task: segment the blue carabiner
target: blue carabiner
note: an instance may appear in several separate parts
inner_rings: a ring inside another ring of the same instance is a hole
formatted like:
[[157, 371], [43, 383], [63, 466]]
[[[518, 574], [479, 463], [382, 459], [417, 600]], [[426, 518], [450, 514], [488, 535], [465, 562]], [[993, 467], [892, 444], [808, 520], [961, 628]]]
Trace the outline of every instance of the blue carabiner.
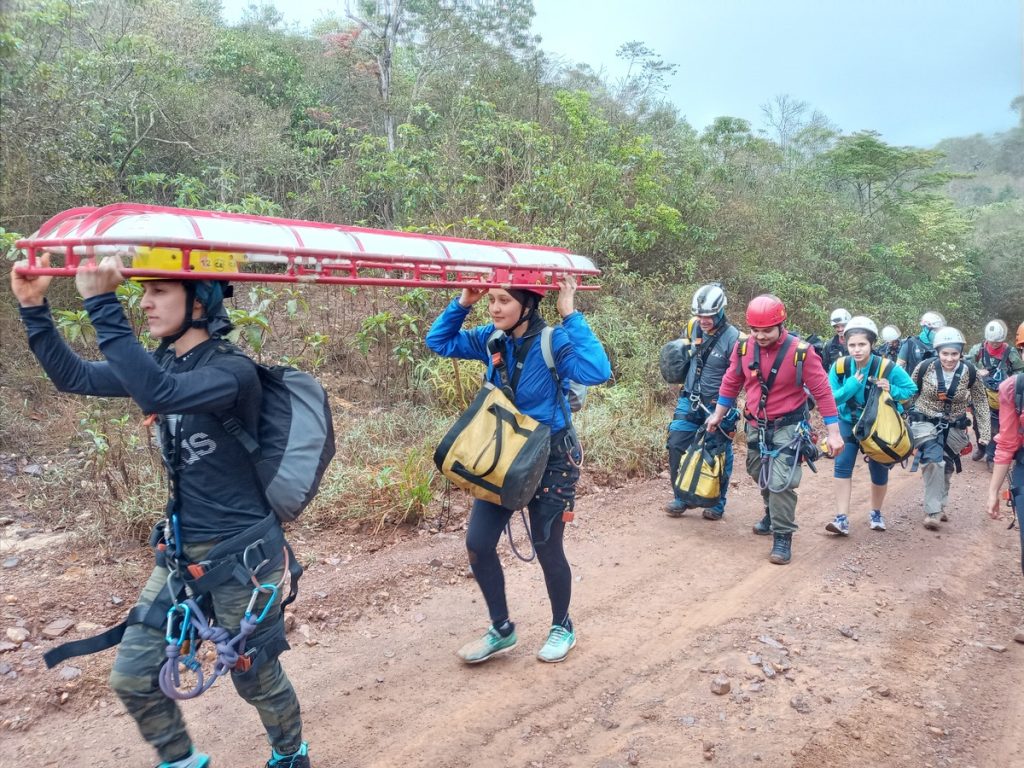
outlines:
[[262, 584], [260, 587], [253, 589], [251, 598], [245, 613], [245, 618], [251, 621], [252, 614], [252, 610], [260, 593], [270, 592], [270, 596], [257, 619], [255, 621], [257, 624], [263, 621], [278, 595], [278, 589], [277, 585], [271, 584]]
[[[165, 641], [169, 644], [173, 644], [180, 647], [184, 644], [190, 625], [191, 611], [188, 605], [183, 603], [178, 603], [170, 607], [167, 612], [167, 627], [165, 635]], [[173, 630], [174, 614], [179, 611], [182, 613], [181, 627], [177, 641], [173, 636]]]

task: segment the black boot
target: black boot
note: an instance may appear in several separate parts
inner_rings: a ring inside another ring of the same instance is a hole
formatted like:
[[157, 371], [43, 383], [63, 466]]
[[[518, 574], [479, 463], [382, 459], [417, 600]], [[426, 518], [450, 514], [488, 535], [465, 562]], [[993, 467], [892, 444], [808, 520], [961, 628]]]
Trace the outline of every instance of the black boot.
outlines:
[[770, 562], [777, 564], [789, 564], [791, 557], [791, 551], [792, 533], [774, 533], [773, 546], [770, 555]]
[[753, 533], [757, 535], [769, 535], [771, 532], [771, 518], [768, 509], [766, 508], [762, 519], [752, 527]]

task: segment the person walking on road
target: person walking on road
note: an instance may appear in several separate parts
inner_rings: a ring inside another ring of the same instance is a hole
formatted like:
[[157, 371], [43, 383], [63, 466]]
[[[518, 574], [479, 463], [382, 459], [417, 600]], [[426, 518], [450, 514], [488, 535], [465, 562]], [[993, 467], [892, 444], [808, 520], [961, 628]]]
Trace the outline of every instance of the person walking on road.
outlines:
[[[698, 431], [714, 408], [723, 376], [728, 368], [733, 348], [739, 336], [739, 330], [726, 319], [727, 298], [720, 284], [714, 283], [700, 287], [693, 297], [691, 310], [696, 319], [689, 340], [692, 353], [685, 381], [680, 390], [677, 405], [668, 429], [667, 447], [671, 480], [674, 497], [666, 506], [666, 513], [674, 518], [680, 516], [688, 509], [680, 498], [676, 483], [680, 460], [693, 443]], [[717, 504], [703, 510], [703, 518], [718, 521], [724, 515], [729, 481], [733, 470], [734, 456], [732, 440], [721, 435], [718, 439], [726, 439], [724, 472], [721, 481], [721, 495]], [[737, 411], [730, 423], [727, 419], [721, 431], [727, 434], [734, 433]]]
[[[123, 278], [119, 259], [108, 256], [97, 265], [83, 264], [77, 270], [76, 281], [105, 360], [85, 361], [69, 348], [56, 329], [46, 298], [50, 277], [20, 275], [12, 269], [11, 283], [33, 352], [59, 391], [106, 397], [131, 397], [145, 413], [158, 414], [162, 451], [175, 488], [156, 554], [157, 562], [129, 617], [108, 681], [143, 735], [162, 761], [157, 768], [208, 768], [211, 757], [195, 750], [178, 705], [157, 683], [167, 656], [168, 611], [177, 599], [171, 585], [199, 568], [210, 577], [189, 582], [203, 604], [215, 610], [217, 622], [235, 638], [256, 597], [252, 583], [273, 584], [283, 580], [287, 561], [282, 530], [262, 491], [255, 465], [241, 441], [230, 433], [221, 416], [229, 417], [250, 434], [257, 434], [262, 390], [255, 364], [244, 353], [208, 355], [232, 328], [222, 304], [231, 287], [220, 280], [195, 281], [144, 279], [140, 307], [146, 314], [149, 333], [163, 342], [153, 354], [140, 345], [115, 293]], [[265, 615], [246, 642], [253, 656], [231, 668], [230, 676], [237, 692], [257, 709], [273, 751], [266, 768], [310, 768], [298, 698], [278, 658], [288, 648], [281, 601], [266, 604]], [[252, 543], [269, 558], [253, 571], [246, 557]], [[159, 269], [171, 267], [153, 263], [141, 265]], [[227, 573], [219, 582], [213, 573]], [[83, 654], [118, 643], [113, 641]]]
[[787, 331], [784, 326], [787, 316], [785, 305], [777, 296], [766, 294], [754, 298], [747, 307], [746, 318], [751, 334], [747, 341], [736, 345], [721, 386], [715, 410], [706, 423], [709, 431], [714, 432], [734, 405], [741, 390], [746, 390], [747, 472], [758, 482], [765, 505], [765, 516], [753, 527], [756, 534], [774, 536], [769, 560], [776, 564], [787, 564], [791, 561], [793, 532], [797, 530], [796, 518], [797, 492], [801, 477], [801, 458], [814, 444], [809, 425], [806, 386], [816, 400], [827, 430], [827, 443], [831, 452], [838, 453], [843, 447], [835, 401], [820, 359], [812, 347]]
[[[974, 364], [986, 388], [990, 407], [991, 435], [998, 435], [1000, 426], [998, 390], [1001, 383], [1007, 378], [1024, 370], [1024, 363], [1019, 352], [1006, 342], [1008, 330], [1007, 325], [1001, 320], [995, 319], [986, 324], [984, 331], [984, 341], [973, 346], [966, 356], [966, 360]], [[972, 459], [979, 462], [984, 457], [989, 470], [992, 470], [996, 446], [991, 441], [987, 444], [983, 443], [979, 436]], [[975, 420], [975, 433], [978, 434], [977, 420]]]
[[934, 334], [933, 345], [938, 357], [920, 362], [911, 377], [919, 391], [908, 416], [916, 454], [915, 464], [920, 464], [924, 486], [925, 529], [938, 530], [940, 522], [949, 521], [948, 494], [952, 475], [961, 471], [961, 453], [971, 444], [966, 430], [969, 424], [968, 408], [972, 406], [977, 417], [982, 443], [990, 440], [990, 424], [988, 399], [985, 388], [974, 366], [962, 359], [965, 341], [960, 331], [952, 327], [943, 327]]
[[[849, 512], [852, 487], [852, 477], [860, 447], [854, 436], [854, 426], [862, 414], [871, 386], [888, 392], [897, 403], [913, 396], [918, 391], [909, 375], [902, 368], [889, 363], [883, 375], [878, 375], [884, 360], [870, 351], [877, 340], [877, 327], [870, 318], [858, 316], [851, 319], [846, 328], [846, 339], [849, 357], [838, 360], [830, 369], [829, 380], [838, 408], [840, 433], [846, 444], [835, 458], [834, 477], [836, 512], [834, 519], [825, 526], [827, 531], [845, 536], [849, 534]], [[871, 530], [884, 531], [886, 527], [882, 511], [891, 466], [869, 458], [867, 462], [871, 482], [869, 523]]]
[[[497, 356], [511, 373], [515, 406], [522, 412], [551, 428], [551, 451], [538, 491], [528, 505], [532, 542], [542, 570], [552, 611], [552, 622], [548, 637], [536, 656], [543, 662], [562, 662], [577, 643], [576, 630], [569, 614], [572, 574], [563, 546], [566, 518], [573, 509], [581, 457], [565, 401], [566, 393], [560, 389], [545, 362], [540, 341], [545, 322], [537, 309], [545, 293], [540, 290], [467, 288], [437, 317], [426, 336], [426, 346], [444, 357], [478, 360], [488, 364], [486, 380], [502, 387], [501, 374], [493, 359]], [[466, 664], [476, 664], [512, 650], [517, 644], [516, 625], [510, 620], [503, 570], [497, 552], [498, 542], [514, 511], [483, 499], [474, 500], [465, 537], [470, 565], [489, 612], [491, 626], [482, 637], [465, 645], [456, 653]], [[552, 331], [552, 351], [559, 378], [587, 385], [603, 384], [611, 375], [611, 365], [602, 345], [574, 305], [576, 280], [569, 274], [560, 280], [557, 308], [563, 322]], [[460, 329], [474, 304], [488, 294], [490, 323], [465, 330]], [[504, 333], [496, 340], [494, 355], [487, 345], [496, 329]]]

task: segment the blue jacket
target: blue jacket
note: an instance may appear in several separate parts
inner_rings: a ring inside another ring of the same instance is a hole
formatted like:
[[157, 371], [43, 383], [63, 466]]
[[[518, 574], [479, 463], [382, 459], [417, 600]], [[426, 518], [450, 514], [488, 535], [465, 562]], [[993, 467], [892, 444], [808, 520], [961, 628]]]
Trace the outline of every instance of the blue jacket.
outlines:
[[[864, 407], [869, 377], [865, 375], [863, 381], [858, 380], [855, 373], [868, 370], [872, 376], [877, 372], [880, 359], [878, 355], [872, 354], [864, 366], [857, 366], [852, 357], [848, 358], [853, 369], [847, 370], [842, 380], [837, 373], [838, 360], [832, 366], [829, 372], [829, 381], [838, 409], [840, 419], [850, 424], [855, 423]], [[888, 366], [885, 377], [890, 381], [890, 395], [898, 404], [917, 394], [917, 387], [906, 370], [886, 360]]]
[[[610, 362], [602, 346], [589, 327], [581, 313], [577, 311], [563, 319], [561, 326], [554, 327], [552, 345], [556, 369], [566, 388], [569, 379], [585, 385], [596, 385], [606, 382], [611, 376]], [[455, 298], [432, 325], [425, 338], [427, 347], [441, 356], [483, 361], [487, 364], [486, 380], [500, 386], [499, 376], [491, 362], [485, 344], [496, 327], [491, 323], [465, 330], [460, 329], [471, 309], [462, 307]], [[544, 361], [538, 338], [527, 353], [515, 394], [515, 404], [520, 411], [549, 426], [554, 434], [567, 426], [554, 381]], [[521, 339], [506, 337], [505, 361], [511, 367], [515, 358], [515, 350], [524, 343], [525, 336]]]

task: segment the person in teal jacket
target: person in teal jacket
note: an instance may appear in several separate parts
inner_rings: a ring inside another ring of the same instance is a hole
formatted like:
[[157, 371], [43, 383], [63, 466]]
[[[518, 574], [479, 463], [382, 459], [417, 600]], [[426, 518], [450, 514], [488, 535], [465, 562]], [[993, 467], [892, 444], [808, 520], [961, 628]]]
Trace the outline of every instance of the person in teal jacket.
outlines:
[[[871, 352], [878, 338], [877, 325], [869, 318], [857, 315], [847, 325], [846, 334], [848, 357], [837, 360], [830, 369], [829, 380], [838, 407], [840, 432], [845, 442], [843, 450], [835, 457], [834, 469], [836, 510], [835, 518], [825, 526], [827, 531], [844, 536], [849, 534], [849, 511], [852, 488], [852, 474], [860, 448], [853, 435], [853, 429], [864, 407], [869, 387], [876, 386], [889, 392], [891, 397], [898, 403], [915, 396], [917, 388], [907, 371], [896, 365], [889, 364], [884, 376], [879, 377], [878, 372], [883, 359]], [[872, 530], [884, 531], [886, 527], [881, 510], [887, 489], [890, 466], [868, 459], [869, 472], [871, 480], [871, 507], [869, 525]], [[842, 376], [836, 370], [842, 367]]]
[[[569, 614], [572, 579], [571, 570], [563, 548], [564, 528], [573, 508], [581, 458], [565, 401], [569, 379], [584, 385], [602, 384], [611, 377], [611, 365], [603, 347], [574, 305], [575, 279], [570, 274], [560, 279], [557, 309], [563, 322], [552, 330], [553, 361], [564, 388], [561, 392], [545, 362], [539, 339], [546, 324], [537, 309], [545, 290], [503, 289], [465, 289], [433, 323], [425, 339], [428, 349], [446, 357], [476, 360], [488, 363], [486, 379], [500, 387], [503, 383], [491, 352], [499, 352], [511, 374], [511, 384], [517, 409], [551, 428], [551, 447], [549, 459], [536, 496], [528, 504], [532, 543], [543, 572], [553, 615], [548, 638], [536, 656], [543, 662], [562, 662], [576, 643], [576, 632]], [[511, 650], [517, 644], [516, 626], [510, 619], [502, 567], [495, 548], [514, 511], [482, 499], [475, 499], [467, 526], [466, 545], [471, 568], [483, 595], [492, 624], [482, 637], [465, 645], [456, 653], [466, 664], [476, 664]], [[487, 294], [490, 323], [465, 330], [461, 328], [473, 305]], [[504, 333], [491, 341], [495, 329]]]

